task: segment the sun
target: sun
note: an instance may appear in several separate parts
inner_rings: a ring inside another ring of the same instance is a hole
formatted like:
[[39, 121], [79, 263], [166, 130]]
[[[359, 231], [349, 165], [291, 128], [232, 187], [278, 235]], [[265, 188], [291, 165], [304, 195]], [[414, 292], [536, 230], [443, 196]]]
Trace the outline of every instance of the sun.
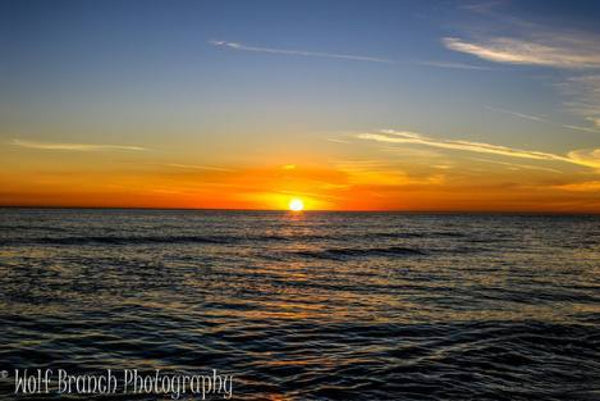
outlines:
[[304, 208], [304, 204], [302, 200], [297, 198], [293, 198], [295, 199], [290, 200], [289, 205], [289, 210], [295, 212], [301, 212]]

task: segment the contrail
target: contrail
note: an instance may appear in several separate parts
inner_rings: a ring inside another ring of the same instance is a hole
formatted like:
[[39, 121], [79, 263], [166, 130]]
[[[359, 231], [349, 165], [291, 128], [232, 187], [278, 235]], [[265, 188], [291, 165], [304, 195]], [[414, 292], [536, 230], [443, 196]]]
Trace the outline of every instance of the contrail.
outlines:
[[330, 58], [371, 62], [380, 63], [395, 64], [396, 62], [392, 60], [381, 58], [363, 56], [344, 54], [329, 53], [287, 49], [280, 49], [263, 47], [247, 46], [243, 44], [234, 42], [212, 40], [208, 42], [215, 46], [228, 48], [236, 50], [262, 53], [277, 54], [310, 57], [315, 57]]

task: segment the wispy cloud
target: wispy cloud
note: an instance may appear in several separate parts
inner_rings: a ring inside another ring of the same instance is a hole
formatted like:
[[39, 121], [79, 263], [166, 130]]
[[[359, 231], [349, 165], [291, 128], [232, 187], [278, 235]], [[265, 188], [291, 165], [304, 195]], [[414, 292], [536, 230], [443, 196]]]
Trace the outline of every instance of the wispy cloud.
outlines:
[[351, 143], [349, 141], [336, 138], [325, 138], [325, 140], [331, 142], [336, 143], [347, 144]]
[[574, 69], [591, 68], [600, 68], [600, 56], [597, 43], [600, 43], [600, 38], [587, 38], [571, 36], [553, 36], [539, 35], [535, 38], [528, 39], [501, 37], [495, 37], [477, 41], [470, 41], [454, 37], [443, 38], [443, 43], [448, 49], [473, 55], [486, 60], [501, 63], [527, 65], [534, 65]]
[[436, 61], [419, 61], [415, 64], [426, 66], [442, 68], [458, 69], [473, 70], [494, 70], [494, 68], [485, 66], [481, 66], [463, 63], [450, 62]]
[[545, 118], [538, 116], [522, 113], [505, 109], [488, 106], [483, 106], [488, 110], [497, 112], [511, 115], [525, 119], [527, 119], [540, 122], [549, 122]]
[[[521, 118], [560, 127], [568, 129], [582, 132], [595, 133], [600, 133], [600, 129], [567, 124], [561, 124], [543, 117], [523, 113], [505, 109], [488, 106], [483, 106], [488, 110], [496, 112], [510, 115]], [[587, 120], [592, 120], [591, 118], [587, 118]]]
[[574, 125], [567, 124], [563, 125], [562, 126], [562, 127], [573, 130], [578, 131], [592, 133], [600, 133], [600, 130], [598, 130], [593, 128], [578, 126]]
[[577, 192], [596, 192], [600, 191], [600, 181], [586, 181], [582, 182], [557, 185], [554, 187], [563, 190]]
[[504, 5], [507, 2], [503, 0], [496, 0], [492, 1], [482, 1], [468, 2], [464, 4], [460, 4], [459, 8], [469, 11], [482, 14], [489, 14], [495, 9], [500, 6]]
[[570, 77], [557, 86], [565, 96], [569, 97], [569, 101], [566, 104], [567, 108], [572, 112], [578, 115], [583, 116], [596, 127], [600, 128], [600, 74], [585, 74]]
[[387, 64], [404, 65], [420, 65], [441, 68], [475, 70], [492, 70], [493, 68], [485, 66], [480, 66], [463, 63], [436, 61], [401, 61], [384, 58], [347, 54], [310, 51], [304, 50], [251, 46], [236, 42], [212, 40], [208, 42], [214, 46], [239, 51], [284, 55], [311, 57], [331, 58]]
[[592, 122], [596, 127], [600, 128], [600, 117], [588, 117], [587, 120]]
[[571, 151], [567, 155], [569, 160], [573, 163], [581, 165], [595, 168], [600, 169], [600, 149], [583, 149]]
[[506, 162], [501, 161], [482, 158], [471, 158], [471, 160], [500, 165], [504, 166], [512, 170], [523, 170], [521, 169], [529, 170], [533, 170], [549, 172], [555, 173], [562, 174], [563, 172], [559, 170], [545, 167], [535, 166], [526, 164]]
[[379, 133], [367, 133], [359, 134], [357, 138], [372, 140], [380, 142], [404, 144], [417, 144], [439, 148], [494, 154], [513, 157], [541, 160], [553, 160], [564, 161], [569, 159], [565, 157], [549, 153], [535, 151], [531, 151], [484, 143], [458, 140], [440, 140], [427, 137], [420, 134], [405, 131], [401, 132], [392, 130], [383, 130]]
[[378, 160], [338, 160], [335, 164], [337, 169], [347, 174], [348, 182], [353, 185], [384, 186], [430, 185], [440, 185], [444, 183], [445, 179], [444, 174], [437, 173], [432, 175], [425, 176], [413, 177], [389, 163]]
[[167, 167], [171, 167], [180, 169], [195, 170], [205, 170], [209, 171], [228, 172], [235, 172], [235, 170], [227, 168], [213, 166], [201, 165], [195, 165], [181, 164], [171, 163], [166, 165]]
[[[557, 85], [571, 100], [565, 103], [569, 110], [593, 122], [600, 117], [600, 76], [597, 72], [600, 68], [600, 54], [599, 50], [600, 35], [582, 31], [558, 31], [554, 28], [542, 26], [513, 18], [509, 18], [504, 20], [515, 34], [510, 37], [487, 35], [479, 35], [473, 38], [444, 37], [441, 42], [450, 50], [472, 55], [491, 62], [504, 64], [538, 66], [566, 70], [573, 74]], [[596, 133], [600, 132], [591, 127], [569, 124], [565, 124], [561, 127], [578, 131]]]
[[70, 151], [78, 151], [82, 152], [97, 151], [145, 151], [149, 149], [137, 146], [112, 145], [98, 144], [64, 143], [44, 142], [23, 140], [17, 139], [13, 139], [11, 143], [15, 146], [32, 149], [47, 150]]
[[378, 142], [400, 144], [414, 144], [438, 148], [472, 152], [500, 155], [502, 156], [545, 161], [559, 161], [597, 169], [600, 168], [600, 149], [584, 150], [580, 150], [569, 152], [566, 156], [552, 153], [530, 150], [526, 150], [504, 146], [485, 143], [459, 140], [447, 140], [431, 138], [417, 133], [404, 131], [387, 130], [383, 130], [377, 133], [366, 133], [358, 134], [357, 138], [366, 140], [370, 140]]
[[380, 63], [396, 63], [392, 60], [381, 58], [346, 54], [342, 54], [323, 52], [319, 52], [300, 50], [282, 49], [276, 48], [249, 46], [234, 42], [212, 40], [208, 42], [214, 46], [227, 48], [235, 50], [252, 52], [299, 56], [314, 57], [320, 57], [342, 59], [358, 61], [362, 61]]

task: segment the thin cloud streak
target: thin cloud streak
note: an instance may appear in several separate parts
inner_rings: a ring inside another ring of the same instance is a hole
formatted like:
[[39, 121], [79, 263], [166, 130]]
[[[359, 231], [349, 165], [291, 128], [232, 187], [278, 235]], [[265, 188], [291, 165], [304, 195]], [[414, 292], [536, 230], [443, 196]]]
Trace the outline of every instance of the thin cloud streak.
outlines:
[[331, 142], [335, 143], [348, 144], [351, 142], [344, 140], [336, 138], [325, 138], [325, 140]]
[[488, 106], [484, 106], [485, 109], [492, 111], [506, 114], [529, 120], [547, 124], [568, 129], [582, 132], [595, 133], [600, 133], [600, 130], [592, 128], [572, 125], [566, 124], [560, 124], [551, 120], [542, 117], [518, 112], [505, 109]]
[[470, 64], [438, 61], [422, 61], [404, 62], [383, 58], [345, 54], [309, 51], [290, 49], [285, 49], [265, 47], [249, 46], [236, 42], [212, 40], [208, 42], [213, 46], [240, 51], [283, 55], [287, 55], [309, 57], [313, 57], [330, 58], [379, 63], [385, 64], [404, 65], [418, 65], [451, 69], [482, 70], [494, 70], [490, 67], [471, 65]]
[[572, 99], [566, 103], [569, 110], [581, 116], [584, 116], [586, 120], [590, 122], [595, 126], [600, 128], [600, 75], [596, 71], [594, 74], [580, 75], [571, 77], [561, 84], [557, 85], [560, 90], [567, 96]]
[[431, 138], [420, 134], [406, 131], [383, 130], [378, 133], [366, 133], [358, 134], [356, 138], [386, 143], [405, 144], [414, 144], [438, 148], [446, 149], [499, 155], [503, 156], [544, 161], [558, 161], [598, 169], [600, 168], [600, 149], [584, 150], [579, 150], [570, 152], [565, 156], [546, 152], [526, 150], [479, 142], [475, 142], [458, 140], [443, 140]]
[[562, 127], [573, 130], [578, 131], [592, 133], [600, 133], [600, 130], [595, 129], [591, 128], [578, 126], [572, 125], [562, 125]]
[[495, 69], [490, 67], [473, 65], [469, 64], [461, 63], [450, 62], [436, 61], [419, 61], [414, 64], [432, 67], [445, 68], [454, 69], [477, 70], [490, 71]]
[[567, 191], [580, 192], [595, 192], [600, 191], [600, 181], [584, 181], [586, 182], [573, 183], [558, 185], [554, 186], [555, 188]]
[[72, 151], [84, 152], [95, 151], [146, 151], [149, 149], [143, 147], [135, 146], [112, 145], [94, 144], [66, 143], [61, 143], [43, 142], [13, 139], [11, 143], [15, 146], [32, 149], [45, 150]]
[[236, 50], [263, 53], [313, 57], [318, 57], [331, 58], [380, 63], [394, 64], [395, 62], [392, 60], [381, 58], [344, 54], [329, 53], [298, 50], [282, 49], [263, 47], [248, 46], [240, 43], [224, 41], [213, 41], [208, 42], [214, 46], [228, 48]]
[[540, 122], [549, 122], [549, 121], [541, 117], [522, 113], [505, 109], [488, 106], [484, 106], [485, 109], [492, 111], [511, 115], [522, 118]]
[[177, 164], [172, 163], [166, 165], [167, 167], [180, 168], [178, 169], [205, 170], [211, 171], [226, 172], [235, 172], [236, 170], [220, 167], [211, 166], [203, 165], [197, 165]]
[[513, 169], [517, 170], [522, 169], [542, 171], [555, 173], [559, 174], [563, 174], [563, 172], [559, 170], [550, 168], [535, 166], [525, 164], [505, 162], [501, 162], [501, 161], [482, 158], [471, 158], [471, 160], [482, 162], [495, 164], [505, 166], [509, 168], [509, 169]]

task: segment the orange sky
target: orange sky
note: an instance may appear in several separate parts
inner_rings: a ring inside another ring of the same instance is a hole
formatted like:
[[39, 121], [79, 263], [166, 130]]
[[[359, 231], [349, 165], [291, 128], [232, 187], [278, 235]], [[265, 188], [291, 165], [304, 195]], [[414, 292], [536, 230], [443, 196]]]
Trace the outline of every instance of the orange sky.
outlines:
[[600, 201], [595, 195], [599, 185], [584, 175], [576, 182], [573, 176], [547, 166], [508, 163], [504, 161], [489, 159], [463, 161], [459, 158], [437, 157], [436, 164], [418, 163], [407, 157], [402, 163], [377, 160], [347, 160], [265, 165], [258, 167], [230, 166], [206, 166], [186, 164], [153, 164], [128, 154], [120, 157], [132, 157], [138, 164], [125, 164], [121, 161], [106, 162], [107, 155], [102, 153], [76, 154], [65, 152], [52, 163], [47, 161], [48, 151], [37, 151], [36, 162], [9, 170], [4, 168], [0, 176], [1, 192], [0, 203], [4, 206], [129, 207], [162, 208], [286, 209], [291, 198], [303, 199], [306, 210], [392, 210], [415, 211], [501, 211], [560, 212], [600, 212]]

